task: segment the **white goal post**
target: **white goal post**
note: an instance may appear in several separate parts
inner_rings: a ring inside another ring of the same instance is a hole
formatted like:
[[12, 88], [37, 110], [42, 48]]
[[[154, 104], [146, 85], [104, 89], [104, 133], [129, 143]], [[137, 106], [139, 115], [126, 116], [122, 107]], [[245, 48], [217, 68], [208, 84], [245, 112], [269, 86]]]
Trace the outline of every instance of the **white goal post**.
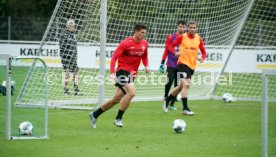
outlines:
[[268, 123], [269, 107], [268, 103], [271, 101], [269, 97], [269, 90], [271, 91], [272, 89], [270, 88], [275, 88], [275, 84], [274, 86], [269, 88], [269, 83], [274, 85], [276, 81], [269, 81], [268, 77], [272, 75], [275, 79], [276, 77], [276, 70], [274, 69], [263, 69], [262, 72], [262, 126], [261, 124], [262, 130], [262, 157], [269, 157], [268, 148], [268, 143], [269, 145], [268, 138], [268, 130], [269, 126]]
[[[48, 72], [48, 68], [42, 58], [36, 57], [14, 57], [8, 54], [0, 54], [0, 62], [5, 62], [6, 72], [2, 86], [5, 85], [5, 92], [4, 96], [6, 96], [6, 139], [10, 140], [25, 139], [48, 139], [48, 84], [47, 77], [45, 77], [44, 82], [39, 84], [43, 86], [37, 90], [34, 88], [32, 92], [35, 92], [36, 99], [32, 101], [25, 102], [24, 100], [21, 101], [19, 107], [16, 102], [12, 100], [12, 95], [18, 95], [17, 101], [18, 103], [18, 98], [25, 96], [17, 93], [23, 93], [29, 95], [28, 89], [23, 92], [21, 91], [26, 89], [20, 87], [23, 82], [22, 78], [29, 78], [24, 75], [26, 73], [21, 73], [22, 69], [22, 63], [26, 60], [31, 60], [35, 63], [40, 65], [35, 66], [31, 66], [29, 70], [38, 71], [42, 71], [41, 75], [47, 76]], [[34, 127], [34, 130], [31, 135], [24, 135], [19, 132], [19, 124], [25, 121], [31, 122]], [[18, 92], [17, 85], [18, 85], [21, 92]], [[33, 82], [33, 80], [28, 80], [29, 83]], [[34, 86], [38, 85], [37, 83], [33, 83]], [[35, 108], [32, 109], [28, 108], [31, 106]], [[24, 67], [25, 70], [28, 67]], [[13, 86], [13, 91], [11, 90]]]
[[11, 59], [12, 57], [10, 55], [6, 54], [0, 54], [0, 59], [4, 60], [5, 63], [6, 61], [6, 77], [5, 75], [6, 81], [6, 112], [6, 139], [11, 139]]
[[[109, 62], [116, 46], [126, 37], [133, 35], [133, 26], [138, 22], [143, 22], [148, 26], [147, 37], [150, 46], [149, 57], [149, 63], [152, 70], [150, 75], [144, 75], [142, 67], [136, 80], [137, 93], [133, 101], [144, 101], [155, 100], [162, 101], [164, 93], [164, 86], [165, 74], [160, 74], [157, 70], [161, 58], [156, 57], [163, 53], [166, 37], [176, 31], [176, 22], [182, 19], [188, 21], [193, 20], [197, 21], [197, 31], [204, 40], [207, 52], [207, 61], [203, 64], [198, 64], [192, 80], [192, 85], [189, 92], [189, 99], [199, 99], [220, 98], [225, 93], [230, 93], [239, 100], [261, 100], [261, 69], [269, 67], [276, 68], [274, 59], [276, 47], [275, 31], [276, 27], [275, 10], [276, 2], [271, 0], [257, 1], [252, 0], [238, 1], [227, 0], [221, 1], [205, 0], [207, 1], [188, 0], [169, 1], [165, 0], [147, 0], [143, 1], [135, 0], [130, 3], [126, 0], [103, 0], [99, 1], [93, 0], [58, 0], [57, 4], [45, 32], [39, 48], [38, 56], [43, 57], [49, 67], [49, 105], [58, 108], [87, 109], [92, 109], [99, 104], [103, 103], [106, 99], [112, 97], [115, 87], [107, 81], [109, 73]], [[68, 77], [61, 63], [70, 61], [77, 57], [78, 75], [75, 75], [75, 67], [71, 72], [70, 79], [67, 83], [64, 79]], [[34, 79], [41, 82], [41, 76], [34, 73], [28, 73], [26, 80]], [[69, 31], [67, 24], [70, 19], [74, 25], [74, 31]], [[35, 87], [26, 81], [24, 88], [29, 90]], [[34, 97], [20, 97], [26, 101], [32, 101]], [[48, 53], [49, 48], [59, 53], [54, 54]], [[79, 90], [83, 95], [73, 94]], [[70, 55], [64, 55], [67, 51]], [[276, 98], [276, 93], [272, 97]]]

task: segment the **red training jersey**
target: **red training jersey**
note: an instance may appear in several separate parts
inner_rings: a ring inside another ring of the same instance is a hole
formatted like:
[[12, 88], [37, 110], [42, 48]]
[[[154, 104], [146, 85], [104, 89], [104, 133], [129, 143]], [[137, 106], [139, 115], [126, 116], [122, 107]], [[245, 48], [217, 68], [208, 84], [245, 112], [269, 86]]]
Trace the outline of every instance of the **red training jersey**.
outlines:
[[119, 44], [114, 53], [111, 60], [110, 67], [111, 74], [113, 74], [115, 71], [115, 66], [117, 59], [118, 61], [118, 65], [116, 71], [120, 70], [124, 70], [129, 72], [135, 76], [138, 70], [140, 64], [142, 59], [142, 61], [144, 66], [148, 66], [148, 44], [147, 40], [144, 39], [139, 42], [134, 41], [134, 37], [129, 37], [124, 40]]
[[[168, 46], [180, 35], [177, 33], [173, 33], [175, 34], [168, 35], [165, 43], [165, 49], [162, 57], [161, 64], [163, 61], [163, 64], [166, 60], [167, 59], [167, 64], [166, 62], [167, 67], [172, 67], [177, 68], [177, 61], [178, 59], [174, 54], [170, 53], [169, 48], [168, 50]], [[179, 48], [177, 47], [176, 47], [177, 49]], [[166, 58], [168, 57], [168, 59]]]

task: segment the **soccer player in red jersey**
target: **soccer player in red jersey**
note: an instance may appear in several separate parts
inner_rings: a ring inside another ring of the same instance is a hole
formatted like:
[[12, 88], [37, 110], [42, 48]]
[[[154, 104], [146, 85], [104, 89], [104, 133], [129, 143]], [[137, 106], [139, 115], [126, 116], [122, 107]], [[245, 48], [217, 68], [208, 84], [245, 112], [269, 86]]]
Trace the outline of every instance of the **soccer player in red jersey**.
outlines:
[[[178, 69], [177, 65], [178, 57], [174, 56], [176, 55], [172, 53], [168, 50], [168, 46], [179, 36], [186, 32], [186, 22], [183, 20], [181, 20], [177, 22], [177, 32], [174, 33], [168, 36], [165, 43], [165, 48], [159, 69], [160, 73], [164, 73], [164, 66], [166, 59], [167, 61], [166, 65], [167, 67], [167, 78], [168, 80], [165, 86], [164, 100], [163, 109], [166, 105], [166, 100], [167, 98], [172, 85], [174, 82], [174, 87], [178, 86], [177, 85], [177, 73]], [[170, 104], [169, 109], [173, 110], [177, 110], [177, 109], [174, 105], [175, 99], [173, 99]], [[175, 47], [175, 49], [178, 49], [178, 47]]]
[[[167, 112], [168, 110], [168, 105], [170, 101], [176, 97], [179, 92], [181, 92], [183, 108], [183, 112], [181, 112], [185, 115], [194, 115], [195, 113], [190, 110], [187, 103], [188, 97], [188, 90], [191, 83], [191, 78], [193, 74], [196, 67], [196, 61], [199, 60], [200, 63], [203, 63], [206, 57], [206, 52], [202, 38], [196, 33], [196, 22], [192, 21], [191, 20], [188, 24], [188, 32], [183, 34], [182, 36], [177, 37], [173, 43], [169, 45], [168, 49], [177, 56], [178, 56], [178, 69], [179, 85], [173, 89], [172, 93], [168, 97], [166, 102], [166, 106], [163, 111]], [[201, 58], [198, 59], [198, 51], [200, 50], [201, 52]], [[175, 46], [179, 46], [179, 50], [177, 52], [174, 48]]]
[[[122, 118], [124, 113], [127, 109], [133, 97], [135, 96], [136, 92], [133, 82], [136, 77], [141, 60], [145, 68], [145, 72], [149, 74], [148, 53], [148, 41], [144, 39], [146, 34], [147, 28], [144, 24], [136, 24], [134, 30], [135, 31], [133, 36], [125, 39], [119, 44], [114, 53], [111, 60], [110, 67], [110, 78], [114, 81], [116, 77], [118, 82], [114, 85], [117, 86], [114, 96], [109, 100], [103, 104], [94, 112], [90, 112], [89, 115], [92, 127], [96, 129], [96, 123], [97, 119], [100, 115], [114, 106], [115, 104], [120, 103], [120, 107], [114, 122], [115, 125], [119, 127], [123, 127]], [[117, 60], [118, 64], [116, 71], [116, 76], [115, 73], [115, 66]]]

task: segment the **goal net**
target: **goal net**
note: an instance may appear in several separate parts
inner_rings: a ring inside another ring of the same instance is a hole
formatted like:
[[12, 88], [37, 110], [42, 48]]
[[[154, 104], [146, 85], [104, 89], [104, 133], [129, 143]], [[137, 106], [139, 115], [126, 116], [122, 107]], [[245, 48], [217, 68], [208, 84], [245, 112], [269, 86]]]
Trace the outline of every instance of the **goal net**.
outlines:
[[[148, 27], [146, 38], [149, 42], [149, 64], [152, 71], [149, 75], [144, 75], [142, 67], [136, 82], [137, 94], [134, 100], [162, 100], [166, 78], [165, 74], [160, 74], [157, 70], [159, 66], [164, 49], [164, 45], [167, 35], [174, 33], [176, 29], [177, 21], [183, 19], [187, 21], [192, 20], [197, 22], [197, 31], [205, 42], [207, 53], [207, 59], [205, 63], [198, 65], [193, 78], [190, 90], [189, 97], [193, 99], [220, 98], [223, 93], [232, 93], [235, 97], [243, 99], [261, 99], [261, 85], [260, 76], [261, 68], [269, 66], [273, 67], [275, 62], [275, 14], [275, 2], [270, 0], [258, 1], [248, 0], [242, 1], [182, 0], [173, 1], [159, 0], [134, 0], [130, 2], [125, 0], [107, 0], [106, 58], [106, 78], [99, 78], [100, 51], [100, 30], [102, 23], [100, 19], [101, 7], [101, 1], [95, 0], [59, 0], [46, 30], [40, 46], [40, 56], [44, 57], [49, 67], [49, 104], [56, 107], [89, 108], [98, 102], [99, 84], [103, 83], [105, 87], [105, 98], [110, 98], [113, 94], [115, 87], [107, 81], [109, 69], [109, 63], [116, 46], [125, 38], [133, 35], [133, 26], [138, 22], [144, 22]], [[77, 65], [79, 69], [79, 75], [78, 80], [73, 81], [74, 71], [71, 75], [67, 87], [70, 94], [64, 94], [65, 85], [64, 80], [68, 78], [61, 62], [61, 58], [70, 63], [74, 52], [77, 52]], [[73, 35], [68, 35], [67, 21], [72, 19], [75, 26]], [[29, 72], [28, 77], [40, 82], [43, 78], [35, 73]], [[35, 98], [33, 94], [29, 94], [19, 99], [29, 101]], [[77, 84], [78, 88], [82, 95], [74, 95], [74, 84]], [[38, 88], [31, 84], [25, 83], [24, 89]], [[56, 53], [48, 53], [48, 49], [54, 49]], [[61, 47], [65, 39], [71, 40]], [[66, 51], [72, 53], [68, 56], [64, 56]], [[268, 56], [273, 57], [266, 62]]]
[[[275, 32], [276, 24], [275, 20], [276, 18], [274, 8], [276, 5], [276, 1], [265, 0], [263, 1], [255, 1], [251, 9], [250, 13], [245, 22], [241, 32], [239, 35], [237, 43], [235, 45], [234, 50], [222, 74], [223, 78], [228, 77], [229, 79], [229, 74], [231, 74], [231, 80], [232, 80], [230, 84], [221, 84], [217, 86], [214, 92], [214, 96], [219, 96], [225, 93], [230, 93], [234, 95], [236, 99], [243, 100], [261, 100], [261, 89], [262, 85], [261, 81], [262, 76], [261, 73], [262, 69], [266, 68], [275, 69], [276, 67], [276, 49]], [[270, 92], [270, 99], [276, 102], [276, 92]]]
[[[30, 70], [37, 75], [46, 76], [47, 72], [47, 67], [43, 60], [36, 58], [29, 57], [25, 58], [21, 57], [13, 57], [9, 55], [0, 54], [0, 92], [0, 97], [6, 97], [6, 99], [3, 98], [2, 100], [6, 100], [2, 106], [3, 115], [6, 115], [6, 139], [12, 140], [15, 139], [48, 139], [48, 120], [47, 91], [47, 82], [46, 78], [43, 82], [38, 82], [34, 78], [26, 77]], [[20, 97], [24, 98], [29, 95], [33, 95], [32, 100], [25, 101], [25, 99], [20, 100], [20, 105], [23, 107], [19, 107], [16, 103]], [[35, 88], [24, 88], [24, 83], [28, 82], [28, 84], [32, 84]], [[37, 64], [30, 67], [30, 65], [35, 59]], [[30, 79], [27, 81], [24, 79], [26, 78]], [[28, 125], [23, 125], [26, 123]], [[6, 111], [6, 114], [3, 112]]]

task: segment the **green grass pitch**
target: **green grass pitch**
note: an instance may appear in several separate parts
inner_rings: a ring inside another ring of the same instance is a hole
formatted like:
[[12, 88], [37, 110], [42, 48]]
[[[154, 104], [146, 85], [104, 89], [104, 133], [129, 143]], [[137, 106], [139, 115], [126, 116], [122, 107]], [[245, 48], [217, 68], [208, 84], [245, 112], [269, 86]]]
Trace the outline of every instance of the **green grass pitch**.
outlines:
[[[5, 127], [6, 97], [0, 95], [0, 157], [81, 157], [89, 157], [93, 156], [106, 157], [179, 157], [257, 157], [261, 156], [261, 102], [239, 101], [231, 103], [223, 103], [222, 100], [205, 100], [189, 101], [190, 107], [196, 114], [195, 116], [185, 116], [180, 113], [181, 103], [177, 102], [178, 111], [163, 112], [161, 102], [139, 102], [131, 103], [130, 107], [123, 117], [124, 127], [120, 129], [112, 124], [118, 110], [118, 106], [103, 114], [98, 120], [97, 129], [91, 129], [88, 116], [90, 111], [83, 111], [55, 109], [49, 109], [49, 139], [41, 140], [5, 140]], [[276, 156], [276, 103], [269, 103], [269, 156]], [[184, 119], [187, 124], [187, 128], [185, 132], [180, 134], [174, 133], [172, 129], [172, 121], [179, 118]], [[12, 107], [14, 112], [18, 118], [22, 114], [32, 114], [37, 117], [41, 116], [40, 112], [34, 112], [34, 109], [20, 109]], [[34, 135], [38, 132], [40, 128], [32, 121], [34, 125]], [[17, 124], [13, 124], [13, 133], [17, 131]], [[0, 68], [0, 78], [2, 80], [4, 72]], [[21, 80], [16, 82], [22, 82], [23, 78], [15, 78]], [[19, 83], [16, 87], [18, 95]], [[16, 95], [12, 97], [14, 103]], [[34, 119], [39, 121], [39, 118]]]
[[[196, 112], [196, 116], [182, 116], [179, 111], [170, 111], [167, 113], [163, 113], [160, 102], [152, 102], [132, 103], [129, 109], [124, 116], [124, 128], [119, 128], [113, 125], [113, 121], [116, 115], [118, 107], [115, 107], [101, 116], [98, 120], [97, 129], [91, 129], [88, 116], [89, 111], [80, 111], [53, 109], [49, 109], [49, 135], [50, 139], [44, 140], [13, 140], [9, 141], [4, 139], [4, 121], [5, 105], [1, 103], [0, 117], [1, 121], [0, 156], [7, 157], [36, 157], [63, 156], [70, 157], [83, 156], [120, 157], [124, 156], [159, 157], [167, 156], [180, 157], [232, 157], [236, 156], [251, 157], [260, 156], [261, 150], [261, 106], [260, 102], [236, 102], [228, 104], [221, 101], [208, 100], [190, 101], [191, 108]], [[172, 127], [172, 121], [178, 118], [185, 120], [187, 124], [187, 129], [184, 133], [178, 134], [173, 132]], [[276, 151], [272, 148], [276, 146], [275, 137], [276, 126], [274, 121], [270, 120], [273, 131], [270, 131], [270, 138], [269, 152], [275, 155]], [[275, 112], [276, 110], [275, 105], [270, 110], [275, 121]], [[175, 105], [180, 109], [180, 101]], [[1, 96], [0, 99], [3, 103], [5, 98]]]

